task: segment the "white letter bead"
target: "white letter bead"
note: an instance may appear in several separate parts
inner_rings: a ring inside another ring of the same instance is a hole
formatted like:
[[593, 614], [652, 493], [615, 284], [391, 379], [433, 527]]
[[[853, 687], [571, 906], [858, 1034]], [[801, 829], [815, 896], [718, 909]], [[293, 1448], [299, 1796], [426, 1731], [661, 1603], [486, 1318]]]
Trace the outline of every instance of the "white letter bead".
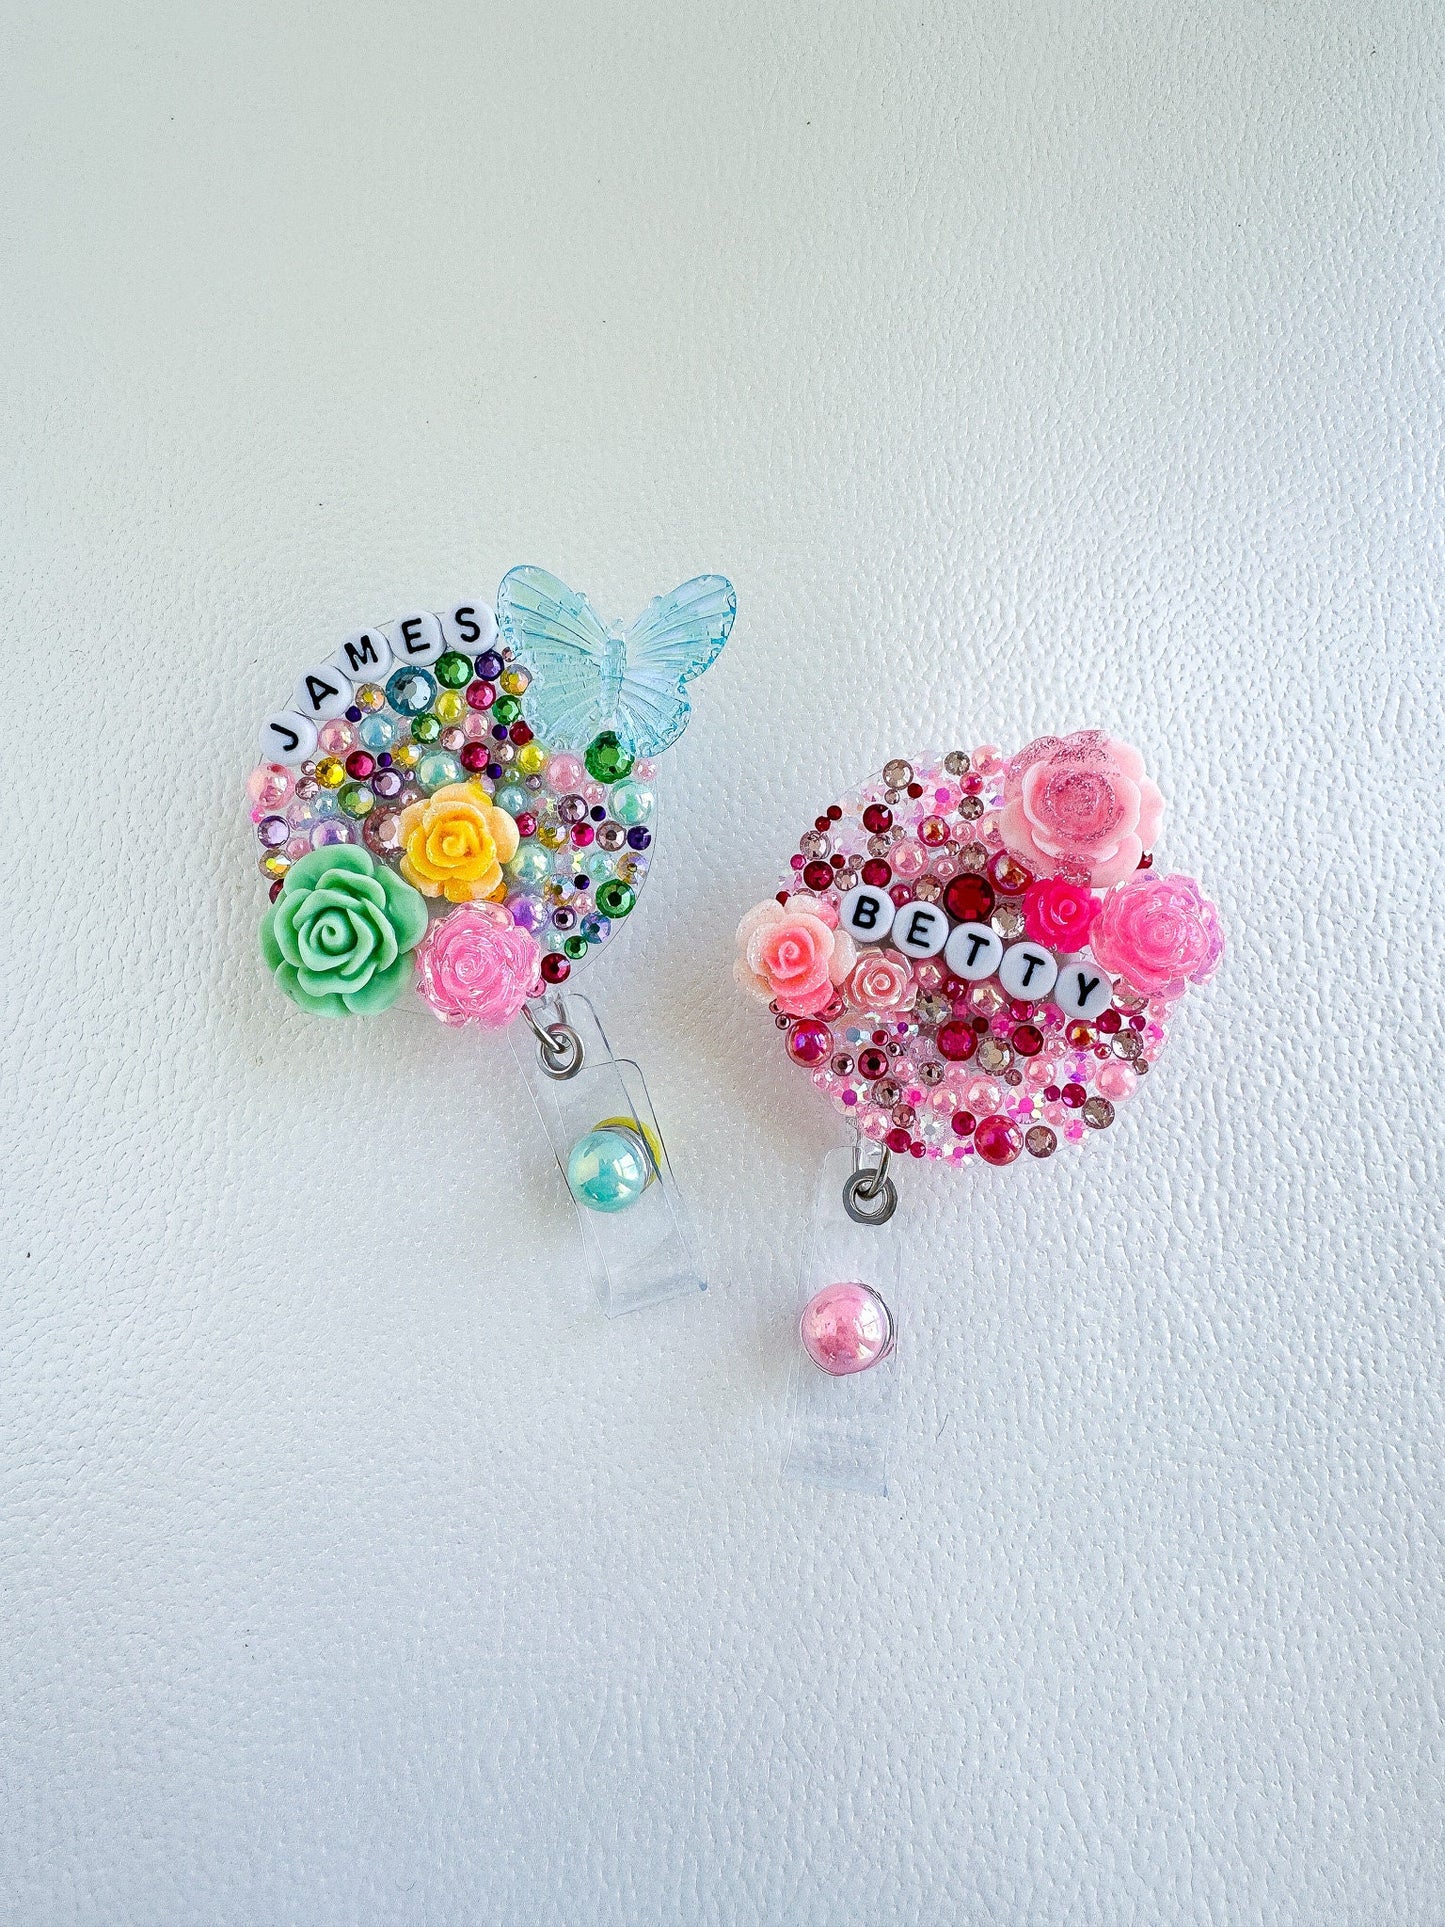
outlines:
[[887, 937], [894, 922], [895, 907], [890, 897], [883, 891], [867, 885], [860, 885], [843, 895], [840, 908], [840, 926], [860, 943], [880, 942]]
[[890, 940], [894, 947], [912, 958], [921, 959], [934, 956], [945, 947], [949, 932], [949, 921], [945, 913], [935, 905], [916, 901], [906, 903], [895, 911]]
[[1058, 974], [1058, 967], [1052, 954], [1042, 946], [1028, 942], [1014, 943], [1005, 950], [998, 972], [1000, 984], [1011, 997], [1021, 1000], [1036, 1000], [1046, 997], [1053, 990]]
[[303, 675], [297, 686], [292, 707], [313, 722], [341, 718], [352, 702], [352, 687], [348, 678], [329, 664], [323, 664]]
[[494, 612], [483, 598], [472, 598], [455, 604], [441, 615], [441, 623], [447, 648], [473, 656], [491, 649], [496, 639], [497, 627]]
[[416, 612], [398, 618], [388, 626], [387, 635], [393, 655], [399, 664], [424, 666], [436, 660], [447, 649], [441, 623], [436, 616], [428, 612]]
[[273, 713], [265, 719], [260, 734], [261, 759], [265, 762], [290, 766], [299, 765], [313, 755], [317, 745], [316, 727], [302, 715], [290, 710]]
[[994, 974], [1003, 955], [1003, 944], [997, 933], [988, 925], [976, 922], [966, 922], [954, 927], [946, 942], [944, 953], [946, 967], [958, 978], [970, 981], [980, 981]]
[[1094, 1020], [1112, 1003], [1112, 986], [1107, 972], [1093, 962], [1083, 963], [1071, 960], [1061, 966], [1053, 996], [1060, 1009], [1069, 1017]]
[[390, 646], [379, 627], [349, 636], [330, 660], [330, 665], [355, 683], [370, 682], [385, 683], [392, 660]]

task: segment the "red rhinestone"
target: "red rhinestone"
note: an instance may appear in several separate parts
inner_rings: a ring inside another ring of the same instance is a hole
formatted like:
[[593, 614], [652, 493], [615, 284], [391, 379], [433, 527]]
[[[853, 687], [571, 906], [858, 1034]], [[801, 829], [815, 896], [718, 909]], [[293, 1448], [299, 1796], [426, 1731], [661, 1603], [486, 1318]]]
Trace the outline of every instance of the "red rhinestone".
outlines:
[[870, 887], [882, 889], [890, 883], [892, 876], [891, 866], [881, 858], [872, 858], [863, 864], [861, 872], [862, 881]]
[[943, 994], [951, 1000], [956, 1000], [965, 995], [968, 988], [968, 982], [950, 974], [946, 977], [943, 987]]
[[358, 750], [351, 753], [346, 760], [345, 767], [348, 775], [357, 780], [363, 780], [372, 774], [376, 766], [374, 756], [363, 750]]
[[829, 807], [827, 813], [829, 820], [835, 822], [841, 820], [843, 812], [840, 806], [836, 804]]
[[898, 883], [891, 886], [888, 893], [896, 908], [901, 908], [913, 899], [912, 887], [906, 883]]
[[582, 822], [573, 826], [570, 835], [570, 840], [575, 847], [586, 848], [593, 843], [595, 836], [594, 826], [589, 822]]
[[1103, 1011], [1096, 1020], [1096, 1028], [1106, 1035], [1112, 1035], [1120, 1029], [1121, 1019], [1118, 1011], [1110, 1008]]
[[845, 859], [842, 854], [834, 853], [829, 860], [832, 867], [836, 870], [838, 870], [844, 867]]
[[883, 1076], [889, 1068], [889, 1061], [884, 1051], [875, 1047], [865, 1049], [858, 1054], [857, 1067], [859, 1074], [866, 1080], [871, 1082]]
[[909, 1144], [909, 1154], [913, 1157], [919, 1159], [923, 1158], [926, 1154], [926, 1146], [920, 1141], [916, 1140]]
[[525, 721], [518, 720], [510, 726], [509, 734], [511, 742], [517, 746], [524, 746], [533, 740], [533, 731]]
[[1080, 1108], [1084, 1102], [1086, 1093], [1083, 1086], [1077, 1083], [1071, 1082], [1063, 1086], [1060, 1094], [1062, 1102], [1070, 1108]]
[[951, 1063], [965, 1061], [973, 1055], [977, 1047], [977, 1039], [971, 1023], [950, 1019], [939, 1027], [936, 1040], [939, 1054]]
[[1153, 859], [1152, 853], [1147, 852], [1142, 854], [1137, 867], [1140, 869], [1148, 869], [1152, 867]]
[[887, 1032], [883, 1030], [875, 1030], [871, 1035], [873, 1043], [881, 1046], [885, 1044], [887, 1040]]
[[548, 953], [541, 959], [540, 972], [545, 982], [555, 984], [563, 982], [570, 973], [570, 962], [559, 953]]
[[1032, 880], [1031, 873], [1006, 850], [996, 852], [988, 861], [989, 874], [997, 888], [1005, 893], [1016, 894], [1025, 890]]
[[972, 1027], [978, 1035], [985, 1035], [989, 1028], [989, 1020], [983, 1016], [977, 1016], [972, 1019]]
[[490, 761], [490, 745], [479, 742], [468, 742], [461, 749], [459, 759], [464, 768], [474, 772], [484, 770]]
[[1031, 1019], [1034, 1013], [1033, 1004], [1017, 999], [1010, 999], [1007, 1006], [1008, 1015], [1017, 1022]]
[[822, 833], [827, 832], [831, 826], [827, 815], [822, 815], [815, 818], [814, 827], [817, 832]]
[[976, 1120], [972, 1113], [965, 1111], [960, 1111], [953, 1114], [952, 1121], [952, 1128], [955, 1134], [961, 1137], [966, 1136], [974, 1131]]
[[909, 1149], [911, 1141], [909, 1132], [901, 1127], [894, 1127], [887, 1134], [884, 1141], [888, 1151], [898, 1154], [906, 1153]]
[[983, 788], [983, 779], [976, 773], [970, 773], [964, 779], [962, 785], [964, 793], [970, 795], [977, 795], [981, 793]]
[[516, 817], [515, 821], [519, 836], [525, 838], [534, 835], [537, 827], [537, 818], [533, 812], [523, 812]]
[[997, 1113], [979, 1120], [974, 1133], [974, 1140], [978, 1155], [991, 1165], [1001, 1166], [1013, 1161], [1021, 1154], [1022, 1141], [1019, 1129], [1006, 1117]]
[[1045, 1102], [1053, 1103], [1060, 1101], [1060, 1088], [1056, 1085], [1050, 1085], [1044, 1089], [1042, 1094]]
[[949, 917], [959, 922], [986, 922], [992, 913], [996, 899], [992, 884], [984, 876], [965, 872], [950, 880], [944, 891], [943, 904]]
[[921, 784], [915, 782], [907, 785], [907, 795], [913, 800], [917, 800], [921, 798], [923, 794], [923, 788]]
[[1129, 1017], [1129, 1027], [1142, 1033], [1146, 1024], [1145, 1015], [1136, 1012]]
[[1094, 1038], [1092, 1027], [1084, 1021], [1076, 1019], [1068, 1023], [1065, 1030], [1066, 1039], [1070, 1045], [1080, 1049], [1092, 1043]]
[[1036, 1057], [1043, 1047], [1043, 1034], [1037, 1027], [1029, 1023], [1020, 1024], [1013, 1030], [1011, 1040], [1014, 1050], [1020, 1055], [1026, 1057]]
[[873, 834], [881, 834], [889, 830], [893, 823], [893, 813], [888, 807], [880, 803], [867, 805], [862, 814], [863, 827]]
[[816, 859], [806, 864], [803, 871], [803, 880], [808, 890], [817, 894], [828, 890], [833, 881], [833, 868], [827, 861]]
[[269, 894], [270, 901], [274, 903], [281, 893], [283, 886], [283, 879], [277, 879], [270, 885]]
[[780, 890], [776, 895], [776, 901], [785, 906], [789, 900], [790, 892], [786, 890]]
[[496, 697], [496, 688], [492, 683], [483, 680], [471, 682], [466, 691], [466, 700], [470, 708], [477, 711], [485, 710], [491, 707]]

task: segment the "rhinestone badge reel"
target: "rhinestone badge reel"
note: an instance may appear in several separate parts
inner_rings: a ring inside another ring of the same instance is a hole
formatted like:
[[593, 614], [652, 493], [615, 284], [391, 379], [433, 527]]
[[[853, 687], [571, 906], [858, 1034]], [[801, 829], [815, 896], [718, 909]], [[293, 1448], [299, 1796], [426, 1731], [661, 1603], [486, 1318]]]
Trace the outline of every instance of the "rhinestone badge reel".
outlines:
[[826, 1159], [815, 1201], [799, 1359], [793, 1370], [788, 1470], [797, 1476], [860, 1491], [885, 1491], [887, 1439], [897, 1394], [896, 1289], [861, 1282], [898, 1265], [890, 1230], [905, 1158], [1000, 1171], [1105, 1133], [1159, 1058], [1173, 1009], [1190, 986], [1211, 978], [1224, 952], [1218, 913], [1191, 878], [1156, 871], [1153, 852], [1164, 804], [1137, 751], [1095, 729], [1036, 740], [1010, 758], [990, 746], [890, 761], [879, 775], [823, 810], [801, 836], [781, 890], [742, 919], [736, 979], [772, 1012], [782, 1054], [853, 1127], [853, 1146]]
[[357, 632], [298, 680], [290, 704], [267, 717], [247, 794], [271, 900], [261, 922], [260, 949], [278, 989], [308, 1016], [371, 1016], [398, 1006], [458, 1028], [510, 1029], [512, 1045], [575, 1203], [593, 1279], [609, 1313], [702, 1287], [689, 1224], [639, 1067], [613, 1054], [590, 1001], [574, 991], [573, 975], [629, 921], [649, 872], [656, 821], [655, 761], [681, 736], [690, 716], [688, 685], [718, 657], [735, 618], [736, 596], [723, 576], [704, 575], [657, 599], [627, 628], [601, 623], [586, 599], [540, 568], [518, 567], [504, 576], [494, 608], [477, 596]]

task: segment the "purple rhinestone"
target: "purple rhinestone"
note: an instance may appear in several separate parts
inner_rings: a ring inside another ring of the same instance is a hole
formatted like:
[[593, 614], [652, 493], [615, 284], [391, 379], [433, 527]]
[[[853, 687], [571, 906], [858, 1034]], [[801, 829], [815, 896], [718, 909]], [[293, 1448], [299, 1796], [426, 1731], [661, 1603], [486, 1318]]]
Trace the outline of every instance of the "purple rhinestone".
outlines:
[[593, 821], [600, 822], [606, 819], [606, 810], [604, 806], [600, 805], [593, 805], [590, 811], [590, 816]]
[[583, 874], [575, 876], [572, 880], [574, 889], [578, 891], [587, 891], [590, 887], [590, 878]]
[[495, 781], [502, 775], [502, 767], [499, 763], [493, 762], [488, 765], [486, 771], [487, 776]]
[[492, 735], [496, 741], [505, 741], [508, 737], [508, 729], [506, 725], [496, 724], [492, 728]]
[[475, 664], [477, 677], [484, 681], [495, 682], [503, 671], [503, 659], [496, 651], [487, 651], [476, 657]]
[[390, 768], [393, 759], [390, 752], [382, 752], [378, 758], [379, 766], [383, 768]]
[[347, 720], [354, 724], [360, 721], [363, 713], [360, 707], [355, 705], [350, 705], [345, 712]]
[[643, 826], [635, 826], [628, 831], [627, 840], [629, 847], [636, 851], [642, 851], [649, 847], [651, 840], [651, 832]]

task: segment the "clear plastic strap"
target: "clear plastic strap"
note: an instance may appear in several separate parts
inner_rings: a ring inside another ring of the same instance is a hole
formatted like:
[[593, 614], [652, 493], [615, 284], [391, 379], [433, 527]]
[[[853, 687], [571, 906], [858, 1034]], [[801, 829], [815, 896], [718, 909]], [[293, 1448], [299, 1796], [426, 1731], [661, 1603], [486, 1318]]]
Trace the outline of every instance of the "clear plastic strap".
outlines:
[[[794, 1357], [790, 1375], [788, 1439], [783, 1466], [785, 1478], [864, 1495], [885, 1496], [900, 1391], [899, 1281], [904, 1274], [897, 1219], [891, 1214], [881, 1222], [861, 1223], [844, 1208], [844, 1187], [858, 1169], [857, 1152], [843, 1147], [827, 1156], [818, 1172], [794, 1328]], [[833, 1378], [810, 1359], [797, 1335], [797, 1322], [810, 1299], [826, 1285], [852, 1281], [869, 1285], [888, 1306], [894, 1321], [895, 1341], [889, 1354], [863, 1371]]]
[[[689, 1216], [672, 1172], [644, 1079], [637, 1063], [615, 1057], [590, 1000], [576, 993], [558, 993], [528, 1011], [529, 1022], [513, 1024], [507, 1035], [566, 1183], [567, 1162], [578, 1140], [601, 1125], [634, 1124], [656, 1174], [639, 1197], [624, 1209], [608, 1213], [583, 1207], [568, 1189], [581, 1230], [592, 1286], [609, 1316], [645, 1307], [677, 1295], [705, 1290]], [[541, 1042], [543, 1034], [553, 1038], [551, 1049]]]

